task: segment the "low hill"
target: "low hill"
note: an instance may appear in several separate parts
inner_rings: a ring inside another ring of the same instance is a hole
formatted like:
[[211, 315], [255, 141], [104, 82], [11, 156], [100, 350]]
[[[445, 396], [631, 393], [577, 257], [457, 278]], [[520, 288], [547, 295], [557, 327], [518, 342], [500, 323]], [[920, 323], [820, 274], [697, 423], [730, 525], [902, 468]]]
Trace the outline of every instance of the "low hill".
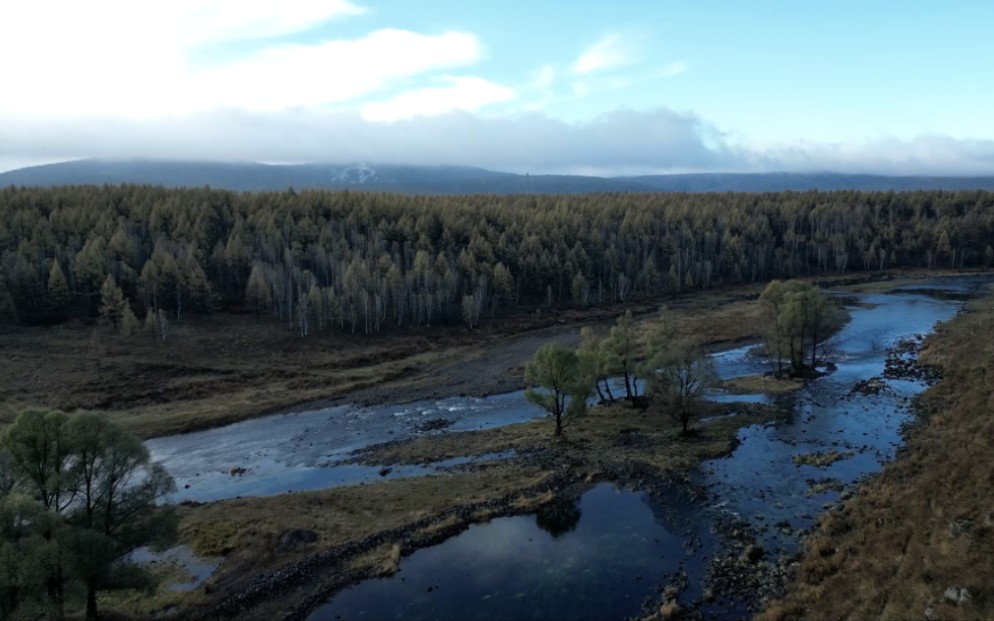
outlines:
[[257, 191], [294, 189], [357, 189], [415, 194], [470, 194], [479, 193], [512, 194], [518, 193], [559, 194], [599, 192], [749, 192], [829, 190], [994, 190], [994, 176], [972, 177], [879, 176], [830, 173], [705, 173], [618, 177], [514, 174], [470, 167], [349, 164], [319, 164], [275, 165], [256, 163], [136, 160], [104, 160], [88, 159], [24, 168], [0, 173], [0, 186], [48, 186], [133, 183], [178, 187], [208, 186], [239, 191]]

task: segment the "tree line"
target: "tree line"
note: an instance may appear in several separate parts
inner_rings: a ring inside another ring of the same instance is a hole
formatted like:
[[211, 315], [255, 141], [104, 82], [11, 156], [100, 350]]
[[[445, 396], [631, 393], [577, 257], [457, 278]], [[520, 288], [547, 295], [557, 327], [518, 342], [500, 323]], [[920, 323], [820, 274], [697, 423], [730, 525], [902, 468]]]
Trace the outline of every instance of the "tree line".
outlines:
[[905, 267], [973, 267], [994, 265], [994, 194], [983, 192], [792, 192], [753, 194], [598, 194], [575, 196], [419, 196], [323, 191], [251, 193], [128, 185], [0, 189], [0, 322], [54, 323], [77, 317], [96, 317], [104, 307], [117, 307], [123, 332], [144, 324], [165, 334], [168, 321], [215, 311], [247, 311], [278, 318], [301, 335], [330, 330], [372, 333], [398, 327], [464, 322], [470, 328], [510, 309], [593, 305], [622, 302], [634, 297], [799, 276]]

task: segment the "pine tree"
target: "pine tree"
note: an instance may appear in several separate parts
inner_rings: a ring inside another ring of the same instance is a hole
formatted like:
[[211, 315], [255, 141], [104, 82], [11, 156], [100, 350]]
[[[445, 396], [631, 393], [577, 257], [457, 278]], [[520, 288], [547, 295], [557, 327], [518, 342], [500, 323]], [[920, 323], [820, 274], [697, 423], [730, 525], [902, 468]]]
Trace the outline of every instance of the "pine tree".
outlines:
[[57, 312], [63, 310], [68, 306], [69, 300], [69, 290], [67, 280], [58, 260], [54, 259], [49, 274], [48, 285], [49, 299], [52, 306]]
[[119, 331], [128, 306], [122, 290], [117, 285], [112, 276], [108, 275], [105, 279], [101, 288], [101, 301], [100, 314], [103, 319], [111, 324], [115, 331]]

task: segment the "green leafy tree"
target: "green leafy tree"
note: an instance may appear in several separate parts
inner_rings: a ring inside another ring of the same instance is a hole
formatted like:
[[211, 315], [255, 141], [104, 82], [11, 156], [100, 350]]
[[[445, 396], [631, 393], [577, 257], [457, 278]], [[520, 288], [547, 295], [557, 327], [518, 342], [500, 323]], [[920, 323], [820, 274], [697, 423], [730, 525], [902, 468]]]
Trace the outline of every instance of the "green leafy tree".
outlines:
[[782, 280], [774, 280], [767, 285], [759, 299], [759, 305], [767, 354], [775, 360], [776, 375], [781, 378], [784, 374], [784, 362], [789, 332], [785, 310], [787, 288]]
[[840, 309], [833, 299], [820, 290], [814, 287], [810, 287], [801, 294], [804, 300], [802, 305], [807, 336], [810, 346], [810, 368], [814, 369], [817, 363], [819, 347], [822, 347], [825, 341], [841, 329], [845, 324], [847, 318], [845, 313]]
[[525, 392], [525, 398], [548, 411], [555, 418], [555, 436], [561, 436], [563, 429], [585, 412], [588, 398], [592, 389], [589, 379], [582, 373], [576, 352], [557, 343], [547, 343], [540, 348], [533, 359], [525, 367], [525, 382], [531, 386]]
[[809, 283], [796, 280], [784, 281], [775, 280], [768, 285], [760, 297], [760, 308], [768, 354], [775, 358], [777, 376], [784, 376], [784, 361], [790, 361], [792, 375], [801, 375], [816, 366], [819, 347], [845, 324], [845, 315], [830, 297]]
[[605, 350], [605, 340], [597, 336], [592, 328], [585, 327], [581, 329], [581, 343], [576, 352], [581, 372], [587, 380], [595, 389], [601, 401], [615, 401], [610, 388], [610, 368], [609, 357]]
[[636, 357], [638, 346], [637, 333], [635, 323], [631, 311], [627, 311], [618, 318], [616, 325], [611, 330], [605, 344], [607, 366], [611, 373], [620, 374], [623, 380], [627, 399], [634, 403], [638, 396], [638, 364]]
[[61, 619], [64, 615], [65, 585], [67, 578], [67, 564], [64, 552], [65, 528], [58, 516], [69, 509], [76, 495], [76, 479], [71, 467], [73, 456], [71, 440], [66, 430], [67, 415], [63, 412], [40, 409], [29, 409], [20, 413], [4, 435], [2, 445], [9, 458], [10, 468], [18, 487], [42, 509], [32, 519], [32, 527], [39, 537], [36, 551], [40, 577], [47, 598], [49, 619]]
[[156, 502], [176, 489], [172, 479], [159, 464], [151, 464], [148, 451], [140, 440], [110, 421], [102, 414], [83, 412], [73, 416], [66, 425], [73, 450], [72, 476], [78, 484], [77, 501], [68, 517], [69, 523], [76, 527], [73, 540], [74, 566], [85, 585], [87, 620], [97, 619], [96, 592], [104, 588], [129, 585], [114, 584], [116, 576], [128, 573], [120, 571], [126, 556], [135, 549], [172, 534], [172, 515], [156, 509]]
[[16, 619], [18, 614], [24, 618], [40, 617], [45, 614], [42, 595], [45, 589], [43, 566], [43, 553], [47, 548], [45, 541], [39, 534], [39, 526], [45, 522], [44, 509], [36, 501], [21, 493], [4, 489], [0, 496], [0, 619]]
[[711, 359], [695, 340], [682, 338], [673, 338], [656, 343], [647, 364], [652, 370], [648, 377], [650, 396], [661, 404], [676, 422], [680, 422], [683, 435], [689, 433], [691, 422], [701, 410], [702, 398], [705, 392], [719, 381]]
[[4, 434], [0, 452], [0, 609], [12, 614], [32, 598], [44, 599], [49, 619], [62, 619], [69, 583], [78, 584], [86, 595], [87, 619], [97, 619], [96, 593], [103, 589], [136, 585], [121, 578], [141, 574], [130, 570], [125, 557], [137, 547], [156, 541], [167, 542], [175, 532], [175, 520], [171, 513], [157, 507], [157, 501], [174, 489], [172, 479], [158, 464], [151, 464], [145, 445], [100, 414], [80, 413], [71, 417], [59, 411], [35, 409], [22, 411]]

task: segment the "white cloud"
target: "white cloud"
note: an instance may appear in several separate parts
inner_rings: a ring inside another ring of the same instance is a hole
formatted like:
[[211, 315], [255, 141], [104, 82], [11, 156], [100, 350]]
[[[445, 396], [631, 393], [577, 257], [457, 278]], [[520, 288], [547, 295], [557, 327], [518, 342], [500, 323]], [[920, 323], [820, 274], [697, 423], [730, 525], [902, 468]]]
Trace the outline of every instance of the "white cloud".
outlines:
[[130, 157], [285, 162], [368, 162], [435, 165], [456, 164], [532, 173], [644, 174], [689, 171], [821, 171], [905, 175], [994, 175], [994, 140], [958, 140], [941, 136], [925, 136], [910, 140], [888, 139], [837, 144], [801, 143], [757, 147], [735, 141], [695, 115], [661, 109], [642, 111], [617, 111], [586, 122], [568, 123], [537, 112], [486, 117], [458, 110], [432, 116], [419, 116], [387, 123], [369, 121], [357, 113], [301, 109], [279, 113], [211, 112], [151, 121], [89, 118], [20, 120], [15, 123], [0, 113], [0, 165], [87, 157], [126, 158]]
[[195, 76], [194, 85], [202, 101], [206, 98], [212, 105], [200, 107], [238, 107], [254, 111], [273, 111], [295, 107], [306, 107], [345, 101], [376, 90], [391, 80], [422, 74], [436, 69], [458, 67], [472, 63], [480, 57], [481, 49], [476, 37], [468, 33], [451, 32], [435, 36], [425, 35], [404, 30], [387, 29], [376, 31], [361, 39], [345, 41], [332, 41], [316, 45], [290, 45], [270, 48], [232, 65], [224, 66]]
[[909, 139], [888, 138], [834, 143], [818, 143], [807, 141], [751, 147], [744, 147], [753, 166], [763, 170], [830, 171], [837, 172], [895, 175], [926, 175], [949, 176], [994, 174], [994, 140], [961, 140], [939, 135], [924, 135]]
[[277, 37], [302, 31], [335, 18], [362, 14], [365, 10], [345, 0], [281, 0], [277, 3], [270, 0], [171, 0], [162, 7], [175, 16], [183, 37], [196, 42]]
[[[435, 70], [464, 66], [483, 54], [475, 35], [453, 31], [432, 36], [399, 29], [380, 29], [358, 39], [327, 40], [311, 44], [274, 44], [271, 38], [307, 31], [335, 18], [358, 14], [362, 9], [344, 0], [179, 0], [151, 3], [128, 0], [38, 0], [0, 4], [0, 58], [4, 58], [4, 83], [15, 86], [18, 96], [0, 98], [0, 113], [64, 118], [69, 116], [151, 118], [192, 113], [217, 107], [266, 111], [340, 102], [375, 91], [389, 82]], [[245, 40], [253, 51], [232, 60], [202, 66], [208, 46], [235, 40]]]
[[440, 79], [448, 86], [422, 88], [403, 92], [388, 100], [370, 103], [363, 107], [362, 115], [367, 121], [390, 122], [420, 116], [435, 116], [455, 110], [474, 111], [491, 104], [512, 100], [517, 96], [512, 89], [494, 83], [479, 77], [464, 77], [446, 76]]
[[689, 67], [684, 61], [676, 61], [666, 65], [656, 74], [661, 77], [672, 77], [683, 73], [687, 71]]
[[587, 50], [577, 59], [572, 68], [575, 74], [581, 75], [625, 65], [630, 61], [630, 53], [621, 36], [613, 33], [603, 38]]
[[580, 169], [613, 172], [680, 169], [710, 169], [733, 165], [723, 148], [706, 146], [703, 137], [710, 130], [698, 118], [661, 109], [647, 112], [614, 112], [589, 122], [567, 123], [539, 113], [484, 117], [459, 110], [431, 116], [420, 116], [389, 123], [369, 121], [357, 113], [299, 109], [280, 113], [215, 112], [152, 121], [92, 119], [80, 119], [10, 124], [0, 115], [0, 158], [69, 159], [76, 157], [126, 158], [131, 157], [222, 160], [346, 162], [363, 161], [387, 163], [475, 165], [497, 169], [537, 172], [566, 172]]

